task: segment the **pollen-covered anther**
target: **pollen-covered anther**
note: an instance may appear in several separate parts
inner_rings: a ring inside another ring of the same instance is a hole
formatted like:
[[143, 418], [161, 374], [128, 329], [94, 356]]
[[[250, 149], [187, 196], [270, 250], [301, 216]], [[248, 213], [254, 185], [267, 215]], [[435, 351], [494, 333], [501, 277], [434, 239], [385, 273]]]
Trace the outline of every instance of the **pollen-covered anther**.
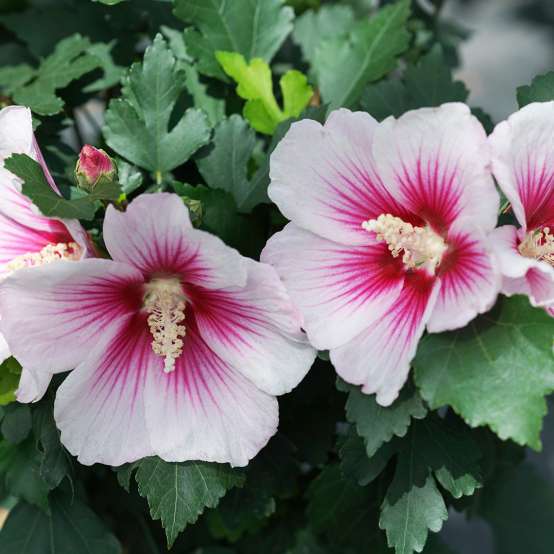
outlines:
[[144, 306], [149, 315], [147, 320], [152, 339], [152, 348], [155, 354], [164, 358], [164, 372], [169, 373], [174, 371], [176, 359], [182, 354], [183, 346], [183, 338], [186, 333], [186, 327], [183, 323], [185, 319], [186, 300], [179, 280], [174, 278], [155, 279], [146, 285], [146, 292], [144, 300]]
[[397, 257], [401, 254], [404, 265], [409, 269], [422, 268], [433, 273], [440, 262], [447, 246], [443, 238], [428, 227], [418, 227], [404, 221], [400, 218], [389, 214], [382, 214], [376, 219], [371, 219], [362, 223], [362, 227], [369, 232], [375, 232], [377, 240], [386, 242], [393, 257]]
[[74, 242], [66, 243], [49, 244], [43, 248], [38, 252], [22, 254], [11, 260], [6, 266], [7, 272], [13, 272], [19, 269], [41, 266], [60, 260], [73, 261], [78, 261], [82, 255], [82, 250], [80, 246]]
[[520, 243], [518, 248], [521, 255], [531, 258], [534, 258], [540, 261], [545, 261], [554, 267], [554, 235], [552, 235], [549, 227], [545, 227], [542, 229], [537, 229], [532, 231], [527, 234], [524, 240]]

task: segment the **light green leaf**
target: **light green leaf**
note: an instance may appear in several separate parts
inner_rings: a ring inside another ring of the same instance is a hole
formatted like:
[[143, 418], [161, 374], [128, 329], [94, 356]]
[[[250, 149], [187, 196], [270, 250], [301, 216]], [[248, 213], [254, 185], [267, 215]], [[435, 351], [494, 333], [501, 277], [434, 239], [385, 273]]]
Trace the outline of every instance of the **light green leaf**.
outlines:
[[296, 19], [292, 36], [294, 42], [300, 46], [305, 61], [313, 65], [317, 49], [323, 41], [339, 37], [345, 37], [354, 25], [355, 21], [355, 16], [351, 6], [335, 5], [325, 5], [316, 11], [309, 10]]
[[46, 180], [44, 173], [40, 164], [25, 154], [14, 154], [9, 158], [5, 160], [5, 168], [20, 178], [23, 182], [23, 193], [30, 198], [44, 215], [69, 219], [77, 219], [92, 220], [97, 209], [99, 200], [117, 200], [121, 193], [119, 184], [105, 181], [100, 181], [91, 194], [82, 195], [78, 198], [68, 200], [58, 195], [50, 186]]
[[402, 81], [394, 80], [381, 82], [367, 87], [361, 97], [361, 106], [375, 118], [381, 120], [391, 115], [398, 117], [408, 110], [424, 107], [435, 107], [447, 102], [464, 102], [470, 94], [462, 82], [454, 80], [450, 69], [445, 60], [440, 46], [435, 46], [429, 53], [420, 59], [416, 65], [410, 65], [406, 70]]
[[18, 504], [11, 512], [0, 534], [0, 551], [5, 554], [122, 554], [122, 549], [117, 540], [94, 513], [78, 499], [56, 492], [50, 498], [51, 516], [24, 502]]
[[87, 52], [91, 46], [89, 39], [76, 34], [59, 42], [51, 55], [44, 59], [31, 77], [30, 81], [24, 81], [12, 93], [15, 102], [22, 105], [28, 106], [36, 113], [43, 115], [52, 115], [58, 113], [63, 107], [63, 100], [56, 95], [56, 91], [65, 87], [74, 80], [99, 67], [100, 63], [98, 57]]
[[225, 80], [225, 76], [215, 58], [216, 51], [233, 51], [241, 54], [247, 59], [260, 58], [269, 63], [291, 30], [294, 14], [292, 8], [283, 6], [283, 0], [234, 0], [230, 3], [226, 0], [176, 0], [174, 14], [196, 28], [188, 28], [184, 34], [188, 52], [198, 61], [199, 72]]
[[124, 80], [123, 97], [112, 101], [106, 113], [106, 122], [104, 133], [107, 144], [119, 154], [140, 167], [150, 170], [155, 174], [157, 182], [161, 182], [163, 174], [186, 162], [195, 151], [209, 140], [210, 130], [205, 114], [199, 110], [188, 109], [173, 128], [169, 128], [170, 119], [176, 103], [184, 87], [184, 76], [176, 67], [176, 60], [162, 36], [158, 34], [153, 43], [145, 52], [143, 63], [133, 65]]
[[83, 91], [87, 93], [102, 91], [117, 85], [120, 81], [125, 71], [123, 67], [115, 64], [111, 54], [111, 50], [115, 44], [115, 40], [108, 44], [102, 43], [94, 44], [88, 49], [88, 53], [96, 57], [99, 65], [102, 68], [104, 75], [100, 78], [86, 86]]
[[348, 421], [355, 424], [358, 435], [363, 438], [365, 444], [368, 457], [372, 457], [383, 444], [391, 440], [394, 436], [401, 437], [406, 435], [412, 418], [419, 419], [425, 417], [427, 410], [420, 396], [411, 384], [406, 385], [402, 390], [397, 400], [390, 407], [382, 407], [376, 401], [374, 395], [363, 394], [359, 388], [340, 382], [339, 389], [349, 393], [346, 405], [346, 413]]
[[168, 463], [156, 458], [147, 458], [140, 461], [137, 465], [136, 479], [140, 495], [147, 499], [152, 519], [160, 520], [165, 530], [169, 547], [171, 547], [179, 534], [189, 523], [194, 523], [207, 507], [214, 508], [229, 489], [244, 484], [244, 474], [225, 465], [203, 462]]
[[545, 102], [554, 100], [554, 72], [550, 72], [543, 75], [536, 76], [532, 81], [531, 85], [518, 87], [517, 92], [517, 99], [520, 108], [532, 102]]
[[273, 88], [271, 70], [268, 64], [261, 58], [254, 58], [248, 65], [241, 53], [218, 51], [216, 57], [226, 73], [234, 79], [237, 84], [237, 94], [247, 102], [244, 108], [244, 116], [251, 124], [253, 128], [262, 133], [273, 134], [278, 124], [286, 119], [299, 116], [302, 111], [308, 104], [313, 94], [312, 88], [308, 85], [306, 76], [295, 70], [289, 70], [280, 80], [280, 86], [283, 96], [284, 108], [280, 108], [274, 95]]
[[409, 35], [406, 25], [410, 12], [410, 0], [400, 0], [394, 4], [384, 7], [370, 20], [357, 22], [346, 38], [339, 37], [324, 41], [316, 51], [314, 66], [323, 100], [334, 108], [341, 106], [350, 107], [355, 106], [365, 85], [382, 77], [395, 67], [397, 56], [407, 48], [409, 43]]
[[5, 95], [10, 95], [31, 80], [35, 75], [35, 70], [30, 65], [24, 64], [20, 64], [15, 66], [6, 66], [0, 67], [0, 90], [2, 90]]
[[421, 343], [414, 363], [416, 383], [424, 399], [434, 408], [449, 404], [471, 426], [489, 425], [503, 440], [509, 438], [520, 444], [540, 449], [540, 432], [543, 418], [547, 410], [544, 396], [554, 389], [554, 358], [552, 352], [552, 338], [554, 334], [554, 321], [541, 309], [532, 308], [525, 297], [502, 298], [494, 310], [470, 323], [466, 328], [455, 332], [428, 335]]
[[9, 404], [15, 400], [15, 392], [18, 388], [21, 372], [21, 365], [13, 358], [9, 358], [0, 365], [0, 406]]

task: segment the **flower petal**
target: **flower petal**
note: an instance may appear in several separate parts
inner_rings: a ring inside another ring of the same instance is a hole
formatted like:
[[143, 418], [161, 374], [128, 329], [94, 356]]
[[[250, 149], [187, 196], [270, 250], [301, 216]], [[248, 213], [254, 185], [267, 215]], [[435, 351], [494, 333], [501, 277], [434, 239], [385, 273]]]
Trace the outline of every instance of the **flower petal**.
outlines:
[[130, 203], [126, 212], [122, 213], [110, 206], [106, 213], [104, 225], [104, 237], [107, 248], [114, 260], [126, 263], [137, 268], [147, 276], [165, 272], [171, 274], [182, 274], [185, 280], [205, 287], [214, 288], [233, 286], [243, 286], [246, 281], [246, 270], [243, 259], [237, 251], [227, 246], [218, 238], [208, 233], [192, 228], [187, 208], [177, 194], [157, 193], [155, 194], [142, 194]]
[[499, 200], [489, 169], [490, 160], [486, 134], [482, 126], [464, 104], [453, 103], [434, 108], [424, 108], [408, 112], [396, 120], [391, 117], [382, 122], [375, 133], [373, 151], [382, 180], [404, 206], [422, 218], [439, 231], [443, 231], [459, 218], [464, 218], [479, 226], [485, 231], [492, 230], [496, 224]]
[[331, 114], [324, 126], [313, 120], [303, 120], [293, 124], [288, 132], [275, 149], [271, 157], [269, 196], [276, 203], [283, 214], [297, 225], [321, 236], [344, 244], [367, 244], [371, 239], [361, 226], [363, 222], [380, 214], [392, 212], [399, 216], [403, 211], [391, 196], [375, 171], [375, 163], [372, 156], [373, 136], [378, 123], [367, 113], [339, 109]]
[[[136, 313], [105, 346], [94, 349], [88, 359], [69, 374], [57, 391], [54, 413], [56, 423], [61, 432], [61, 442], [84, 466], [99, 463], [115, 466], [134, 461], [155, 453], [150, 442], [146, 424], [144, 399], [145, 383], [148, 372], [162, 372], [163, 362], [153, 353], [144, 315]], [[165, 433], [165, 424], [157, 430], [161, 434]]]
[[500, 271], [503, 276], [501, 291], [508, 296], [516, 294], [525, 294], [529, 296], [531, 304], [535, 306], [544, 306], [554, 302], [554, 268], [545, 262], [521, 255], [518, 249], [521, 236], [524, 235], [524, 231], [513, 226], [503, 226], [494, 230], [490, 235], [493, 251], [498, 261]]
[[316, 354], [301, 330], [301, 320], [274, 269], [268, 265], [248, 260], [248, 280], [245, 286], [213, 291], [202, 289], [191, 292], [198, 327], [203, 339], [216, 354], [262, 390], [270, 394], [279, 395], [291, 391], [304, 377], [313, 363]]
[[92, 347], [111, 338], [123, 323], [137, 308], [137, 289], [142, 286], [142, 275], [134, 268], [106, 260], [88, 259], [80, 262], [57, 262], [43, 267], [18, 270], [0, 284], [0, 327], [16, 359], [27, 369], [51, 373], [66, 371], [72, 369], [86, 358]]
[[14, 153], [20, 153], [35, 157], [34, 154], [34, 140], [31, 111], [27, 108], [22, 106], [9, 106], [0, 110], [0, 167], [3, 167], [3, 161]]
[[276, 398], [264, 393], [215, 354], [200, 337], [193, 320], [187, 319], [188, 324], [183, 353], [177, 361], [176, 370], [168, 374], [161, 370], [148, 372], [145, 395], [147, 426], [155, 453], [163, 459], [169, 461], [200, 460], [243, 466], [261, 450], [277, 430], [278, 420], [278, 406]]
[[43, 397], [47, 390], [52, 378], [52, 374], [47, 372], [39, 371], [34, 371], [24, 368], [23, 367], [16, 395], [17, 401], [23, 403], [37, 402]]
[[512, 205], [515, 215], [523, 228], [531, 230], [544, 225], [554, 226], [554, 102], [529, 104], [496, 126], [489, 139], [492, 149], [492, 163], [493, 171], [499, 185]]
[[304, 318], [303, 325], [312, 344], [319, 349], [335, 348], [351, 340], [390, 307], [402, 289], [404, 272], [401, 262], [391, 257], [385, 243], [360, 246], [345, 246], [319, 237], [290, 223], [268, 241], [262, 253], [262, 260], [275, 267], [293, 301], [298, 307]]
[[472, 225], [466, 225], [460, 220], [450, 229], [447, 240], [450, 248], [444, 255], [438, 273], [441, 283], [440, 290], [437, 301], [427, 324], [427, 331], [432, 332], [440, 332], [465, 326], [470, 321], [478, 314], [486, 312], [493, 306], [501, 286], [501, 277], [495, 259], [486, 247], [486, 239], [479, 229], [472, 229]]
[[435, 304], [441, 282], [421, 272], [407, 274], [404, 287], [395, 303], [386, 315], [375, 321], [351, 342], [330, 351], [330, 358], [338, 374], [347, 382], [363, 386], [361, 391], [368, 394], [377, 393], [377, 402], [385, 407], [394, 401], [407, 378], [411, 361], [415, 354], [418, 342], [424, 330], [425, 325]]

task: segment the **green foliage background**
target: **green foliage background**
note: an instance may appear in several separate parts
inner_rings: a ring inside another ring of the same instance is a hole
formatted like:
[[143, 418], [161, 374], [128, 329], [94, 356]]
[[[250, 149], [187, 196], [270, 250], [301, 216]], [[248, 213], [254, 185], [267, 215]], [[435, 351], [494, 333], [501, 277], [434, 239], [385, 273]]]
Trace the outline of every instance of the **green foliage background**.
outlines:
[[[393, 405], [385, 409], [355, 388], [338, 380], [324, 352], [303, 383], [280, 401], [280, 431], [246, 469], [201, 462], [167, 463], [152, 457], [121, 468], [80, 466], [61, 446], [51, 410], [59, 376], [43, 400], [28, 406], [13, 401], [21, 367], [11, 359], [0, 367], [0, 503], [11, 512], [0, 534], [1, 554], [161, 554], [169, 545], [177, 554], [386, 554], [454, 554], [439, 532], [452, 513], [488, 523], [497, 554], [550, 553], [553, 548], [554, 489], [528, 460], [530, 449], [541, 450], [541, 431], [550, 393], [554, 390], [553, 320], [522, 298], [501, 299], [495, 308], [461, 331], [424, 337], [414, 363], [413, 378]], [[270, 154], [295, 118], [324, 120], [329, 110], [340, 106], [367, 111], [379, 120], [411, 109], [467, 99], [470, 91], [451, 77], [463, 31], [441, 18], [441, 1], [430, 2], [430, 11], [409, 0], [384, 1], [378, 11], [370, 1], [262, 0], [5, 0], [0, 1], [0, 104], [20, 103], [32, 108], [38, 140], [65, 198], [52, 194], [37, 164], [22, 156], [14, 156], [6, 166], [24, 180], [24, 190], [45, 214], [81, 218], [101, 250], [101, 218], [106, 202], [124, 202], [143, 191], [170, 190], [180, 195], [190, 208], [195, 224], [217, 235], [245, 255], [257, 258], [268, 237], [286, 223], [267, 197]], [[119, 170], [119, 187], [101, 186], [88, 196], [76, 188], [71, 176], [79, 148], [88, 141], [115, 156]], [[546, 74], [516, 91], [519, 104], [554, 99], [554, 74]], [[494, 122], [478, 107], [472, 108], [489, 132]]]

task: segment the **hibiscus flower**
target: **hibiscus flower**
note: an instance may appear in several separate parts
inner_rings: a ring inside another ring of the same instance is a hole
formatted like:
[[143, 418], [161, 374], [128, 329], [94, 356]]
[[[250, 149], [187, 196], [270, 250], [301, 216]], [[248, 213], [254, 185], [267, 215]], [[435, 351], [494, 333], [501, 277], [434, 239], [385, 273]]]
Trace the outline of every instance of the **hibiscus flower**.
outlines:
[[410, 111], [398, 119], [389, 118], [379, 124], [369, 114], [342, 109], [332, 113], [324, 126], [308, 119], [294, 124], [272, 155], [269, 195], [291, 223], [270, 239], [262, 254], [262, 260], [274, 266], [303, 316], [303, 325], [313, 346], [321, 350], [330, 350], [330, 358], [340, 376], [349, 383], [363, 386], [363, 393], [377, 393], [377, 402], [388, 406], [396, 397], [406, 378], [422, 332], [438, 332], [461, 327], [493, 305], [499, 288], [499, 277], [487, 246], [486, 234], [495, 227], [499, 200], [489, 169], [489, 154], [486, 133], [464, 104], [447, 104], [440, 107]]
[[495, 230], [492, 241], [503, 277], [502, 292], [507, 295], [518, 294], [527, 294], [533, 306], [547, 306], [549, 313], [554, 314], [554, 102], [530, 104], [512, 115], [505, 121], [497, 125], [489, 140], [491, 144], [493, 171], [498, 183], [511, 205], [514, 214], [520, 226], [506, 225]]
[[75, 264], [54, 264], [36, 269], [24, 269], [7, 278], [0, 287], [1, 327], [17, 358], [36, 371], [57, 372], [73, 370], [57, 390], [54, 413], [63, 444], [84, 464], [99, 462], [115, 466], [155, 454], [168, 461], [201, 460], [246, 465], [278, 429], [278, 405], [275, 397], [294, 388], [307, 372], [316, 356], [300, 328], [299, 317], [273, 268], [243, 257], [216, 237], [192, 227], [186, 207], [176, 194], [142, 194], [122, 213], [109, 206], [104, 221], [104, 241], [113, 260], [87, 259]]
[[[20, 106], [10, 106], [0, 110], [0, 280], [24, 267], [35, 267], [61, 260], [81, 260], [88, 252], [88, 240], [85, 232], [77, 221], [67, 221], [43, 216], [28, 198], [21, 193], [21, 181], [4, 168], [4, 160], [16, 152], [30, 156], [41, 164], [46, 178], [55, 191], [59, 192], [46, 165], [34, 136], [30, 110]], [[41, 398], [46, 390], [50, 381], [51, 375], [44, 373], [37, 373], [24, 366], [16, 398], [21, 402], [35, 401]], [[3, 336], [0, 335], [0, 363], [11, 355], [10, 349]]]

